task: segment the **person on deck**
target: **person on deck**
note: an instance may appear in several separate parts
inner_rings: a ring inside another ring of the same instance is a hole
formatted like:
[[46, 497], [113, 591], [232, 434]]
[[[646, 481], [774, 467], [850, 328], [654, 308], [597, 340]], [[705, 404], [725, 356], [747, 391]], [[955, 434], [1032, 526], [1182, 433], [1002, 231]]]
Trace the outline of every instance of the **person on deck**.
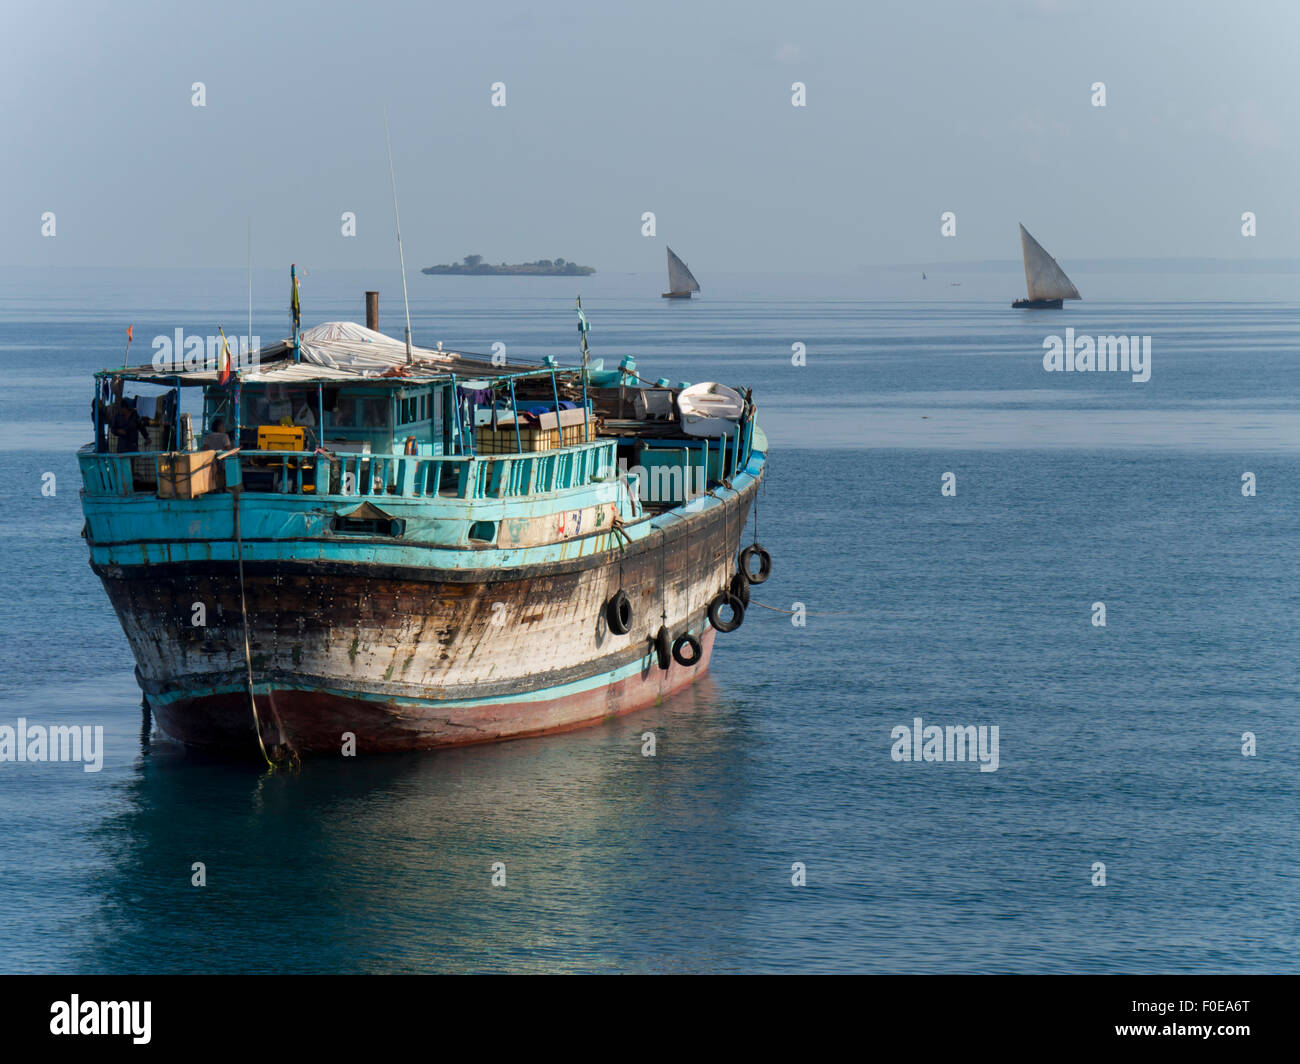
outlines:
[[209, 431], [203, 436], [199, 450], [215, 450], [220, 452], [233, 449], [233, 443], [230, 436], [225, 431], [225, 421], [223, 417], [219, 416], [212, 419]]
[[95, 448], [97, 453], [108, 453], [109, 413], [111, 408], [97, 395], [91, 402], [91, 419], [97, 434]]
[[127, 405], [125, 401], [119, 397], [110, 409], [109, 416], [110, 431], [117, 441], [116, 452], [120, 454], [139, 453], [140, 436], [144, 436], [145, 444], [149, 443], [148, 432], [141, 424], [135, 408]]
[[317, 444], [317, 436], [315, 430], [316, 418], [307, 400], [301, 399], [295, 405], [292, 425], [304, 428], [304, 433], [310, 447], [314, 448]]

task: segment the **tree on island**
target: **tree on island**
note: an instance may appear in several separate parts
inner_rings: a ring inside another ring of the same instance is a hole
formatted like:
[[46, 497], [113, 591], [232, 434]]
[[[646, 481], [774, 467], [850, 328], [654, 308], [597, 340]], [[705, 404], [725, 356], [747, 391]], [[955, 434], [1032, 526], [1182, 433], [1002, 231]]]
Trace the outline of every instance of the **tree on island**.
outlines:
[[466, 255], [459, 263], [426, 267], [422, 272], [429, 274], [472, 275], [538, 275], [561, 276], [587, 276], [596, 273], [594, 268], [580, 265], [562, 258], [544, 259], [512, 265], [502, 262], [497, 266], [487, 263], [481, 254]]

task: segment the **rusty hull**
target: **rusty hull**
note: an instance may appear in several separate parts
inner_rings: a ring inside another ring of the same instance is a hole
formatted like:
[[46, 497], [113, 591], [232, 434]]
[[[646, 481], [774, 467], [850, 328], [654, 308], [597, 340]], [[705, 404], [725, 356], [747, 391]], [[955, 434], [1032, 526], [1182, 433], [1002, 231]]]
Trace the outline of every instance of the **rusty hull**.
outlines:
[[[437, 748], [570, 730], [654, 704], [690, 683], [707, 670], [715, 634], [706, 621], [707, 604], [732, 578], [740, 538], [758, 481], [696, 514], [681, 509], [624, 548], [515, 569], [495, 569], [484, 551], [482, 567], [440, 569], [341, 561], [245, 561], [244, 585], [255, 704], [267, 746], [282, 742], [303, 753], [340, 753], [346, 732], [355, 735], [357, 753]], [[139, 681], [160, 727], [167, 735], [190, 745], [234, 751], [256, 749], [237, 565], [227, 560], [132, 566], [95, 565], [135, 654]], [[652, 641], [663, 623], [674, 637], [689, 631], [702, 641], [700, 663], [660, 670]], [[604, 606], [621, 586], [634, 604], [633, 630], [621, 636], [609, 631]], [[195, 625], [196, 604], [202, 604], [207, 624]]]

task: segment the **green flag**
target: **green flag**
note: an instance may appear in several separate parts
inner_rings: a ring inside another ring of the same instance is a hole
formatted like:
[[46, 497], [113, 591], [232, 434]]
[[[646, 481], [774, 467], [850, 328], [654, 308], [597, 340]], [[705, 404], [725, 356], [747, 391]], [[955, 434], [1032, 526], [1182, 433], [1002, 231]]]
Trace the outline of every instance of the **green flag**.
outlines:
[[590, 326], [588, 321], [581, 307], [580, 295], [577, 300], [578, 325], [584, 368], [584, 374], [588, 351], [587, 336]]

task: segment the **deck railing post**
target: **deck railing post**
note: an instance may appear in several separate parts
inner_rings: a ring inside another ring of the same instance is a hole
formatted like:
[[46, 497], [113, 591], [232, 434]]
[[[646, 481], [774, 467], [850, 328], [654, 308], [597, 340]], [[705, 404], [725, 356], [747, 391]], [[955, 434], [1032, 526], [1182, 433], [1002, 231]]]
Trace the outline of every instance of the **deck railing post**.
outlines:
[[[513, 379], [512, 377], [509, 382], [512, 411], [513, 409], [515, 431], [517, 446], [517, 452], [522, 454], [522, 449], [521, 434], [519, 426], [520, 413], [517, 404]], [[557, 414], [557, 426], [558, 424], [558, 412]]]
[[584, 435], [583, 443], [590, 442], [590, 434], [588, 412], [587, 383], [587, 374], [584, 367], [584, 372], [582, 376], [582, 395]]
[[182, 442], [179, 438], [181, 393], [181, 381], [179, 377], [175, 379], [173, 393], [172, 416], [170, 423], [172, 438], [170, 450], [180, 452]]
[[455, 433], [457, 437], [458, 453], [462, 454], [466, 453], [465, 448], [459, 391], [456, 375], [452, 373], [451, 378], [451, 386], [448, 393], [452, 401], [455, 419], [453, 423], [455, 427]]

